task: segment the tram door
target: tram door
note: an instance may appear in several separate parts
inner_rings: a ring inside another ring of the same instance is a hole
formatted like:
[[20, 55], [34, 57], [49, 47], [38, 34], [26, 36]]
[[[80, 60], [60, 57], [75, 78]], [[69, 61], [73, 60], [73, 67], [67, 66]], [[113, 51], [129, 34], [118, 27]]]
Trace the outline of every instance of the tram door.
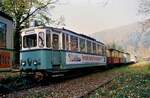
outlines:
[[54, 68], [59, 68], [60, 66], [60, 62], [61, 56], [60, 58], [61, 54], [60, 56], [59, 46], [59, 42], [60, 38], [59, 40], [59, 34], [55, 33], [53, 33], [52, 36], [52, 64]]

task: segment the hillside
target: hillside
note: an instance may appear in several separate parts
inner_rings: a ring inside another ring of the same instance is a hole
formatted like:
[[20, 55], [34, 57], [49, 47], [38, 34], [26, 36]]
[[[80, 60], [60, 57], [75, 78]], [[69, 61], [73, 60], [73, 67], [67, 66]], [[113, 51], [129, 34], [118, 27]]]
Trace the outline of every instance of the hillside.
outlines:
[[94, 33], [90, 36], [92, 36], [98, 40], [103, 42], [107, 44], [110, 44], [115, 43], [123, 47], [123, 48], [131, 53], [136, 54], [134, 55], [141, 56], [142, 54], [142, 57], [149, 57], [150, 49], [150, 31], [149, 26], [150, 28], [150, 24], [149, 20], [145, 20], [147, 21], [139, 22], [135, 23], [124, 26], [123, 26], [116, 28], [102, 31]]

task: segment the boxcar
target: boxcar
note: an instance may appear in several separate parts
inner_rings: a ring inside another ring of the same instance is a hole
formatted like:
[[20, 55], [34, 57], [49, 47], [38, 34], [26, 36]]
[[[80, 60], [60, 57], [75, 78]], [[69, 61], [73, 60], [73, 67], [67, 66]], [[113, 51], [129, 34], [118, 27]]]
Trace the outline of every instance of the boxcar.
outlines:
[[106, 66], [106, 48], [104, 44], [95, 40], [95, 39], [82, 34], [79, 34], [69, 30], [62, 28], [45, 27], [39, 26], [41, 27], [34, 27], [22, 30], [22, 35], [21, 33], [22, 41], [22, 48], [20, 52], [20, 67], [21, 71], [26, 72], [30, 71], [37, 72], [49, 72], [67, 70], [75, 69], [79, 68], [83, 68], [99, 66]]

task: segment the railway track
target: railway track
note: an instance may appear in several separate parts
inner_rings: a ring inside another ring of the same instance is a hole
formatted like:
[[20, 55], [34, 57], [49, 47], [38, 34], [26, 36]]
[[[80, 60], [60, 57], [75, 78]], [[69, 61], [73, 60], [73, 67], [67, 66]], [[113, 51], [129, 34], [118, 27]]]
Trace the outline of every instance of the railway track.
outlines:
[[[41, 96], [41, 98], [65, 98], [77, 98], [84, 97], [90, 92], [94, 90], [98, 87], [108, 82], [109, 81], [111, 81], [111, 79], [119, 75], [118, 74], [109, 70], [103, 70], [97, 71], [97, 70], [95, 71], [90, 73], [78, 74], [79, 72], [74, 73], [70, 73], [70, 75], [66, 76], [62, 76], [54, 77], [48, 80], [43, 80], [45, 81], [38, 82], [33, 79], [30, 79], [30, 77], [27, 78], [23, 77], [18, 77], [12, 82], [12, 86], [9, 82], [8, 84], [10, 85], [3, 85], [3, 93], [1, 90], [1, 96], [3, 96], [21, 98], [22, 96], [27, 97], [36, 96], [34, 97]], [[2, 87], [2, 84], [1, 85]], [[10, 87], [7, 87], [8, 86]]]

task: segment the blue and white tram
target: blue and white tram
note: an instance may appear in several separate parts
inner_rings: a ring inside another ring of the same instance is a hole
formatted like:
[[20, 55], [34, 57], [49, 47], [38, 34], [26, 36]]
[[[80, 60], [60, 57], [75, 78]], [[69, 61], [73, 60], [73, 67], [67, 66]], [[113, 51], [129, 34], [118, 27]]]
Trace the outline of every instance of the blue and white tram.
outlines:
[[22, 35], [21, 33], [22, 41], [22, 48], [20, 52], [20, 67], [21, 71], [26, 71], [24, 72], [31, 71], [36, 71], [34, 72], [43, 71], [49, 72], [56, 71], [67, 70], [79, 68], [93, 67], [98, 66], [106, 66], [107, 61], [106, 58], [106, 48], [104, 44], [100, 42], [99, 42], [92, 38], [85, 35], [79, 34], [69, 30], [63, 28], [59, 28], [47, 27], [39, 26], [41, 27], [34, 27], [22, 30]]

